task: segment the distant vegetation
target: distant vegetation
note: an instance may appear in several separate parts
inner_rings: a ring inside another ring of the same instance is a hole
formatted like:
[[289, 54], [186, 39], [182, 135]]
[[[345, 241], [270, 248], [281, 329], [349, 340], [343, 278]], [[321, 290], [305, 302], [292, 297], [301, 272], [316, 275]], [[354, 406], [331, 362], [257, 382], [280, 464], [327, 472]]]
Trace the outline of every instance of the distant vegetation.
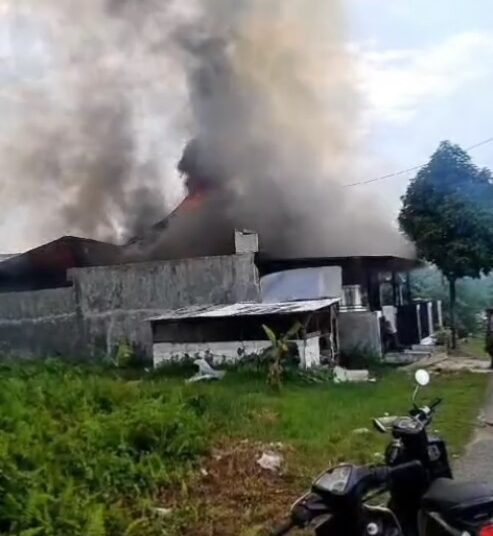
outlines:
[[441, 143], [427, 165], [421, 168], [417, 175], [409, 184], [399, 218], [399, 223], [402, 230], [416, 245], [419, 256], [438, 267], [448, 284], [449, 308], [449, 321], [452, 332], [452, 347], [456, 348], [457, 337], [456, 320], [457, 292], [457, 282], [465, 277], [478, 278], [490, 272], [493, 267], [493, 176], [489, 169], [477, 167], [467, 153], [459, 146], [446, 141]]
[[[486, 327], [484, 313], [487, 308], [493, 307], [493, 276], [484, 276], [478, 279], [465, 278], [457, 282], [456, 324], [459, 337], [463, 338], [472, 335], [484, 336]], [[448, 325], [450, 321], [450, 308], [448, 296], [448, 283], [437, 268], [430, 266], [412, 273], [412, 289], [414, 298], [442, 300], [444, 311], [445, 320]]]
[[[353, 430], [370, 426], [370, 418], [388, 411], [404, 411], [408, 408], [411, 378], [401, 373], [388, 372], [375, 384], [356, 385], [308, 384], [300, 377], [288, 377], [279, 394], [266, 385], [264, 371], [228, 371], [224, 380], [211, 384], [185, 385], [182, 369], [150, 372], [66, 365], [55, 360], [36, 364], [0, 365], [0, 534], [15, 536], [178, 536], [256, 534], [281, 515], [312, 475], [333, 462], [345, 459], [359, 461], [376, 460], [385, 439], [374, 433], [355, 434]], [[456, 450], [467, 438], [487, 381], [483, 375], [454, 375], [438, 378], [428, 396], [442, 394], [447, 400], [436, 424]], [[287, 460], [287, 473], [274, 479], [256, 466], [257, 446], [281, 441]], [[223, 462], [221, 456], [209, 456], [212, 447], [229, 453]], [[462, 414], [459, 423], [455, 417], [459, 406]]]

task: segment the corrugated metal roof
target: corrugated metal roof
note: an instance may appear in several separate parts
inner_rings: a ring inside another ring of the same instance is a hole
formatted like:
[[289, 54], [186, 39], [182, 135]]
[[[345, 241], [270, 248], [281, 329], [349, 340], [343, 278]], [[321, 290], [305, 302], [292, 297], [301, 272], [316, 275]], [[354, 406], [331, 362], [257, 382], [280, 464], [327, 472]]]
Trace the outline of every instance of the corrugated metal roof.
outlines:
[[7, 260], [13, 257], [17, 256], [17, 254], [0, 254], [0, 262]]
[[326, 298], [328, 299], [300, 301], [277, 303], [241, 303], [230, 305], [200, 306], [190, 306], [167, 312], [162, 315], [150, 319], [151, 322], [166, 320], [175, 320], [197, 318], [215, 318], [239, 316], [261, 316], [281, 314], [306, 313], [322, 310], [340, 302], [340, 298]]

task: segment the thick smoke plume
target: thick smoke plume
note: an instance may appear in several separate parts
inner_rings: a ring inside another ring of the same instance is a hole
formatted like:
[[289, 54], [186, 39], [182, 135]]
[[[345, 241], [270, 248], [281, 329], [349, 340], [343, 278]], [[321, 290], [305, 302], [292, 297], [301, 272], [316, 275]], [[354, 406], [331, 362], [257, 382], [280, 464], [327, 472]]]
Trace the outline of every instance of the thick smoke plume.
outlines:
[[25, 88], [13, 135], [0, 160], [8, 181], [5, 199], [43, 208], [32, 217], [44, 234], [77, 233], [103, 239], [123, 239], [162, 216], [176, 200], [180, 187], [172, 171], [180, 157], [178, 147], [193, 139], [180, 163], [187, 187], [193, 192], [207, 186], [208, 193], [200, 209], [172, 218], [164, 231], [153, 235], [141, 253], [160, 258], [221, 252], [234, 227], [252, 228], [260, 232], [262, 248], [276, 256], [403, 254], [409, 249], [375, 200], [342, 185], [353, 180], [363, 148], [359, 142], [360, 100], [345, 40], [345, 20], [340, 0], [196, 0], [188, 2], [148, 0], [24, 0], [23, 7], [44, 33], [39, 39], [47, 46], [45, 72], [40, 82]]
[[246, 0], [241, 2], [202, 0], [196, 7], [195, 20], [176, 35], [184, 51], [183, 60], [188, 76], [194, 138], [185, 149], [179, 168], [185, 175], [190, 193], [209, 187], [209, 194], [200, 211], [176, 215], [154, 245], [154, 256], [194, 255], [225, 252], [232, 227], [243, 227], [260, 232], [262, 249], [274, 256], [327, 256], [393, 254], [408, 254], [410, 249], [392, 225], [389, 217], [373, 198], [363, 197], [353, 189], [344, 189], [343, 184], [354, 181], [355, 165], [362, 148], [358, 145], [359, 119], [361, 105], [355, 77], [346, 46], [341, 2], [317, 0]]
[[13, 64], [12, 79], [0, 99], [0, 103], [8, 114], [9, 121], [0, 138], [0, 168], [2, 172], [0, 207], [4, 215], [0, 236], [2, 249], [21, 249], [64, 234], [75, 234], [103, 240], [120, 241], [152, 224], [177, 202], [182, 189], [174, 165], [186, 135], [180, 107], [185, 107], [183, 78], [176, 63], [176, 54], [167, 52], [171, 34], [183, 15], [172, 2], [107, 0], [17, 0], [4, 8], [1, 22], [10, 32], [10, 54]]

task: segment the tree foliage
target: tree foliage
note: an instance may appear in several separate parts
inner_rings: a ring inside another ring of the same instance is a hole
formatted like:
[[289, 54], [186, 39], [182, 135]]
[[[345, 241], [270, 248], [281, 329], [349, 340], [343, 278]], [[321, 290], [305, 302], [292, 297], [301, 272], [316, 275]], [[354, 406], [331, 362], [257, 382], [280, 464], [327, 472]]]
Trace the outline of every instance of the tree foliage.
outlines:
[[414, 180], [410, 184], [403, 199], [403, 205], [399, 218], [400, 229], [416, 244], [418, 255], [437, 266], [449, 282], [451, 321], [452, 327], [455, 335], [454, 313], [456, 297], [456, 280], [466, 277], [477, 278], [489, 272], [493, 266], [493, 178], [489, 170], [478, 168], [467, 153], [458, 146], [445, 141], [432, 156], [428, 164], [421, 169]]
[[[476, 279], [465, 278], [457, 282], [456, 325], [459, 336], [467, 336], [471, 334], [484, 334], [485, 327], [484, 310], [493, 304], [493, 275]], [[450, 307], [448, 301], [448, 286], [446, 280], [436, 267], [430, 265], [414, 272], [411, 279], [413, 297], [417, 299], [434, 300], [442, 300], [445, 323], [450, 324]]]

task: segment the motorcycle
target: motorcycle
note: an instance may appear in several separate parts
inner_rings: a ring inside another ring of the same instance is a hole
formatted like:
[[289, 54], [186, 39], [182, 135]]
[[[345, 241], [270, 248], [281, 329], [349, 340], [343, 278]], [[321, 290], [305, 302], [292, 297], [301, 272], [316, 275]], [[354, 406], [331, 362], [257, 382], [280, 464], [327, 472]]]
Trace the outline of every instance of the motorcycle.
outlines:
[[[428, 406], [417, 407], [416, 400], [421, 387], [427, 386], [431, 378], [426, 370], [418, 370], [415, 375], [416, 385], [412, 399], [412, 408], [408, 416], [375, 418], [372, 423], [378, 432], [392, 435], [392, 439], [385, 451], [385, 465], [361, 466], [342, 464], [324, 471], [313, 483], [310, 490], [292, 505], [289, 521], [274, 532], [271, 536], [284, 536], [295, 528], [310, 529], [317, 536], [493, 536], [493, 486], [477, 482], [460, 482], [453, 480], [445, 440], [427, 433], [434, 414], [443, 401], [437, 398]], [[390, 497], [386, 505], [374, 505], [374, 500], [386, 493]]]

